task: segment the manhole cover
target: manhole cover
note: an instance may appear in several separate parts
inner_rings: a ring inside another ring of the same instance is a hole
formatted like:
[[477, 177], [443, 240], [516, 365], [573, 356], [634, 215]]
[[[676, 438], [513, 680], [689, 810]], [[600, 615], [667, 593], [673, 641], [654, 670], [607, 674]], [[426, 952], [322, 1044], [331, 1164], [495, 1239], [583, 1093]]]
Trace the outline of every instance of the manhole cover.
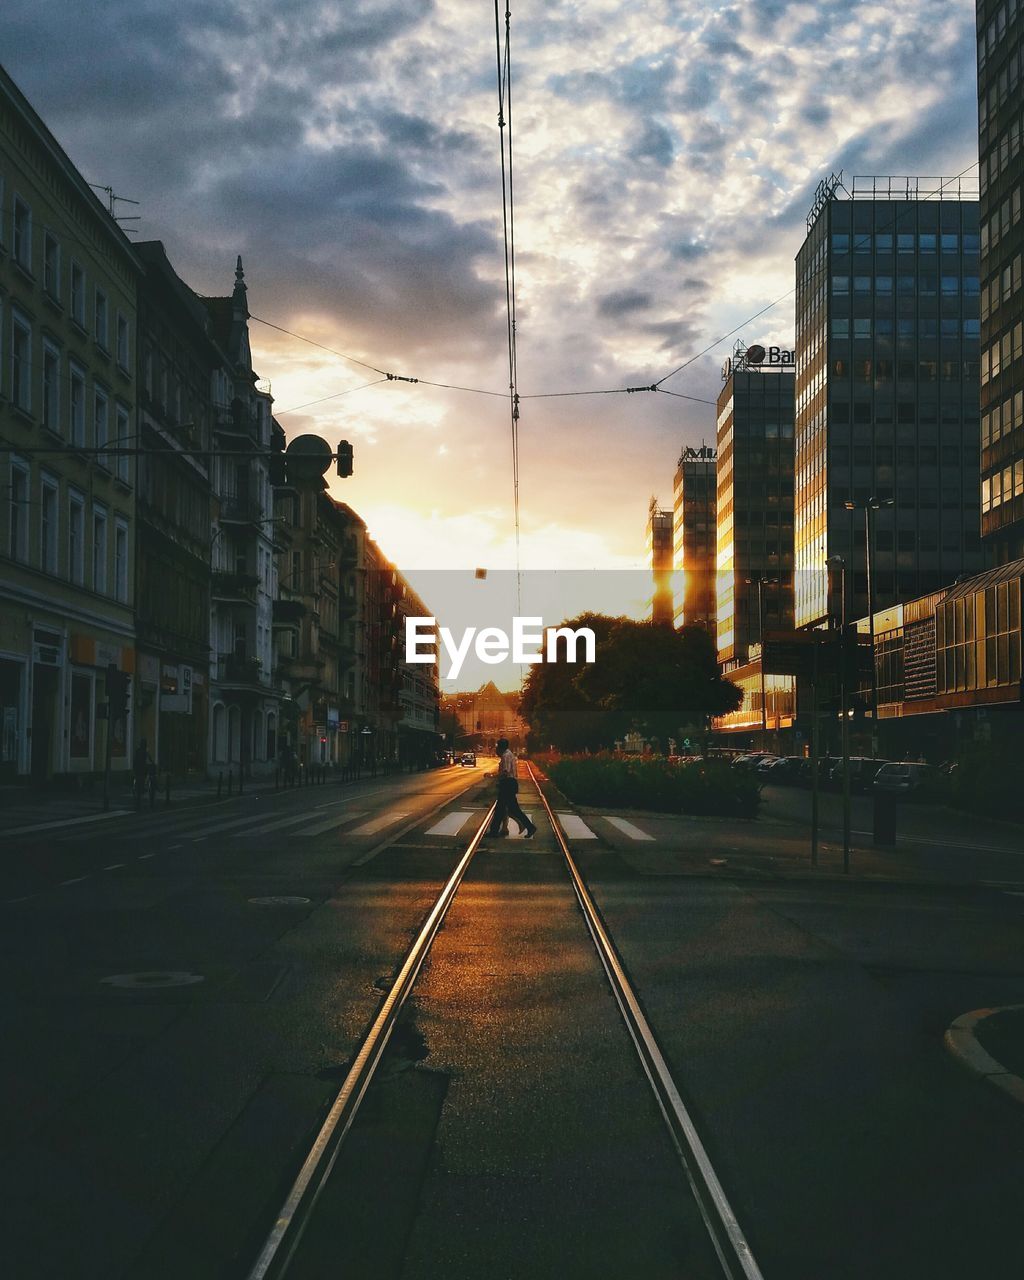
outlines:
[[300, 896], [281, 896], [274, 896], [256, 897], [249, 899], [250, 904], [260, 906], [291, 906], [308, 905], [311, 899]]
[[134, 973], [113, 975], [102, 979], [103, 984], [124, 989], [157, 989], [188, 986], [200, 983], [205, 980], [203, 975], [182, 971], [145, 971]]

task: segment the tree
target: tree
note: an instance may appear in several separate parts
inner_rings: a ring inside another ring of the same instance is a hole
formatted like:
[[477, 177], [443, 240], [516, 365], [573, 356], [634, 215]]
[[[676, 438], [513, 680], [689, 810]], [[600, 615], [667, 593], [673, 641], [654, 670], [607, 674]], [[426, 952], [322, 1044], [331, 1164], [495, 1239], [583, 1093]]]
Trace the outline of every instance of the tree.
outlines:
[[685, 725], [697, 724], [705, 731], [710, 718], [739, 708], [742, 692], [719, 673], [713, 640], [704, 629], [690, 625], [677, 631], [670, 626], [586, 613], [562, 625], [592, 627], [596, 638], [595, 662], [578, 665], [541, 664], [531, 669], [523, 699], [523, 715], [531, 724], [530, 744], [535, 747], [554, 746], [565, 752], [607, 747], [633, 729], [665, 743]]

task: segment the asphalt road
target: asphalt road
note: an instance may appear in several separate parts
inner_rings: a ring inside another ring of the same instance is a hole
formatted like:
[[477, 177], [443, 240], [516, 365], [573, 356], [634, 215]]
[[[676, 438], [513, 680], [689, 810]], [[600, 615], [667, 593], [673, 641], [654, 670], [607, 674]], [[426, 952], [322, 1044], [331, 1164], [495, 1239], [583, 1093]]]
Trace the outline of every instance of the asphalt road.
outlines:
[[[487, 801], [481, 770], [449, 771], [238, 799], [198, 809], [125, 817], [6, 839], [0, 877], [0, 936], [4, 959], [0, 1179], [7, 1224], [4, 1272], [20, 1279], [220, 1280], [244, 1274], [389, 980]], [[1024, 1113], [965, 1073], [944, 1052], [941, 1033], [959, 1012], [1024, 999], [1024, 898], [992, 889], [765, 878], [738, 856], [713, 869], [699, 852], [725, 840], [772, 843], [774, 826], [584, 813], [573, 845], [768, 1280], [910, 1280], [1024, 1275], [1024, 1245], [1015, 1226], [1024, 1158]], [[698, 1276], [713, 1275], [708, 1249], [548, 836], [485, 845], [456, 899], [379, 1084], [372, 1091], [311, 1231], [299, 1274], [386, 1277]]]

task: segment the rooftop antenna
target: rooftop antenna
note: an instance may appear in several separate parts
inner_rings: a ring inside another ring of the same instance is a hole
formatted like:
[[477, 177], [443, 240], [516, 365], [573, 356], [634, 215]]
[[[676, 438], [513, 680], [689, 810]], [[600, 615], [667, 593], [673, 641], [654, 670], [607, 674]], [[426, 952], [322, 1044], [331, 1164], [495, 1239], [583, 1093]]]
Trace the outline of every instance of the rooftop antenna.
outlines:
[[[112, 186], [93, 183], [88, 183], [93, 189], [101, 191], [106, 194], [109, 214], [118, 224], [141, 221], [141, 215], [121, 215], [117, 213], [117, 205], [124, 203], [139, 206], [140, 201], [120, 196], [114, 193]], [[127, 233], [137, 233], [138, 228], [122, 226], [122, 229]]]

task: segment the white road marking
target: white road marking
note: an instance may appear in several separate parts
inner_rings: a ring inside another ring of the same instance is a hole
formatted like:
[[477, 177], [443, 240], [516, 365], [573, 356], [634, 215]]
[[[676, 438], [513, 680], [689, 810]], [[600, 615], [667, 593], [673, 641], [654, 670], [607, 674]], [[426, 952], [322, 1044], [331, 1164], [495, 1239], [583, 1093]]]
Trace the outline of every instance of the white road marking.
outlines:
[[299, 837], [316, 836], [338, 827], [355, 818], [362, 816], [365, 811], [348, 811], [344, 815], [338, 816], [299, 830], [292, 834]]
[[232, 833], [233, 838], [251, 838], [291, 826], [296, 826], [304, 822], [309, 822], [311, 815], [309, 811], [298, 815], [294, 815], [268, 823], [263, 823], [244, 831], [236, 831]]
[[150, 859], [156, 856], [154, 853], [148, 853], [143, 855], [139, 855], [139, 860], [143, 860]]
[[7, 900], [6, 899], [7, 905], [12, 905], [26, 902], [36, 895], [28, 895]]
[[169, 847], [169, 851], [175, 851], [183, 847], [181, 844], [177, 844]]
[[127, 864], [122, 863], [118, 864], [111, 864], [103, 868], [104, 871], [111, 871], [117, 869], [122, 869]]
[[566, 836], [570, 839], [597, 839], [596, 833], [588, 827], [581, 817], [575, 814], [558, 812], [557, 816]]
[[[513, 831], [514, 819], [510, 819], [509, 828], [509, 839], [525, 839], [525, 833], [520, 830]], [[532, 812], [524, 809], [523, 812], [530, 822], [535, 825], [534, 816]]]
[[68, 879], [59, 883], [61, 887], [79, 883], [89, 878], [87, 875], [77, 877]]
[[349, 834], [356, 836], [361, 835], [370, 835], [408, 816], [405, 812], [392, 811], [353, 830]]
[[[1009, 848], [940, 840], [921, 836], [906, 835], [898, 832], [897, 837], [898, 841], [973, 852], [986, 852], [1004, 854], [1012, 856], [1021, 856], [1020, 851]], [[854, 830], [851, 834], [862, 836], [871, 836], [874, 832]]]
[[448, 814], [424, 833], [429, 836], [456, 836], [462, 827], [473, 815], [472, 811], [458, 811]]
[[75, 818], [25, 826], [8, 830], [2, 834], [9, 836], [33, 833], [98, 821], [128, 814], [130, 810], [114, 810], [109, 812], [83, 816]]
[[642, 830], [638, 827], [626, 820], [618, 817], [610, 816], [605, 816], [605, 820], [629, 837], [634, 840], [647, 841], [653, 841], [654, 837]]

